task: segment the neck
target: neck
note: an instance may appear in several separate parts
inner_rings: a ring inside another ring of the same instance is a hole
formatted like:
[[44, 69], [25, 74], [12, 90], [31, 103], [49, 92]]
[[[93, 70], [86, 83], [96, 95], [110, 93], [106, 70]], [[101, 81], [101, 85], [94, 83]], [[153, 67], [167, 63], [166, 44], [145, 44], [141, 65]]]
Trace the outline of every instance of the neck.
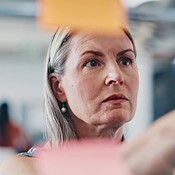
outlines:
[[121, 140], [122, 142], [123, 132], [123, 128], [122, 126], [118, 128], [114, 127], [110, 128], [106, 128], [94, 126], [89, 126], [84, 127], [86, 126], [80, 128], [82, 129], [80, 131], [78, 126], [78, 130], [76, 127], [76, 132], [79, 138], [109, 138], [120, 142]]
[[119, 141], [123, 141], [123, 127], [120, 127], [115, 133], [113, 137], [115, 140]]
[[120, 141], [122, 140], [123, 132], [123, 125], [118, 125], [117, 127], [116, 123], [114, 124], [108, 125], [110, 124], [98, 124], [100, 125], [89, 124], [78, 118], [73, 115], [72, 120], [75, 130], [75, 132], [78, 138], [82, 139], [93, 138], [110, 138], [115, 140]]

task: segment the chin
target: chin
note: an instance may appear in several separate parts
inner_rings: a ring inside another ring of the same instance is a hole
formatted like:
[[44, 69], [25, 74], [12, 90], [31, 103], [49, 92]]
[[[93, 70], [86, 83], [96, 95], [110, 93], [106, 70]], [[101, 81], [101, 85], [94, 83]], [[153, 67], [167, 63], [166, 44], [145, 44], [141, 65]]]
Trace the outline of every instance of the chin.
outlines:
[[122, 126], [124, 124], [132, 120], [133, 118], [133, 117], [132, 113], [126, 110], [116, 110], [118, 111], [114, 111], [108, 112], [110, 113], [106, 115], [105, 118], [106, 122], [110, 124], [110, 123], [114, 123], [117, 124], [118, 122], [118, 125]]

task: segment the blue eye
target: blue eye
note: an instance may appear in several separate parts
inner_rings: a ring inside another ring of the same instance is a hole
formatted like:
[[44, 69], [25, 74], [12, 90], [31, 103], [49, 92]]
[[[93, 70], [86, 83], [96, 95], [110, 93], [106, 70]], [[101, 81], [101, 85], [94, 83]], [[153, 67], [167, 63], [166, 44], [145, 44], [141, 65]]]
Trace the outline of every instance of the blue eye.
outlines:
[[132, 64], [132, 59], [128, 58], [123, 58], [119, 60], [119, 64], [123, 66], [128, 66]]
[[88, 61], [85, 63], [86, 68], [87, 67], [95, 67], [100, 65], [99, 61], [95, 59], [92, 59]]

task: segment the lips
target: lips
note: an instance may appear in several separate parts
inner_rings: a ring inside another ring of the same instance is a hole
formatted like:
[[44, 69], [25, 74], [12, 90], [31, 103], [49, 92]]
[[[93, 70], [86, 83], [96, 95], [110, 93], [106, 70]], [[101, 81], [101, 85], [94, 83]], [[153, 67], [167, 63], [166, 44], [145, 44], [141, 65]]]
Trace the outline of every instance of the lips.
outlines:
[[121, 94], [115, 94], [113, 95], [112, 95], [108, 97], [104, 100], [102, 101], [104, 102], [113, 101], [117, 101], [120, 102], [118, 101], [123, 102], [128, 101], [128, 99], [125, 95]]

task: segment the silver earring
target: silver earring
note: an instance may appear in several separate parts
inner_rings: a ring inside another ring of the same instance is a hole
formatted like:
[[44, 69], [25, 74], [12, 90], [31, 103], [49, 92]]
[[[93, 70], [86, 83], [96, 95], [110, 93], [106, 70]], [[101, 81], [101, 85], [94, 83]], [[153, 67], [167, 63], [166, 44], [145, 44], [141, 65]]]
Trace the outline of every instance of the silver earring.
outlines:
[[62, 113], [66, 113], [67, 111], [66, 106], [65, 108], [65, 104], [62, 104], [61, 111]]

